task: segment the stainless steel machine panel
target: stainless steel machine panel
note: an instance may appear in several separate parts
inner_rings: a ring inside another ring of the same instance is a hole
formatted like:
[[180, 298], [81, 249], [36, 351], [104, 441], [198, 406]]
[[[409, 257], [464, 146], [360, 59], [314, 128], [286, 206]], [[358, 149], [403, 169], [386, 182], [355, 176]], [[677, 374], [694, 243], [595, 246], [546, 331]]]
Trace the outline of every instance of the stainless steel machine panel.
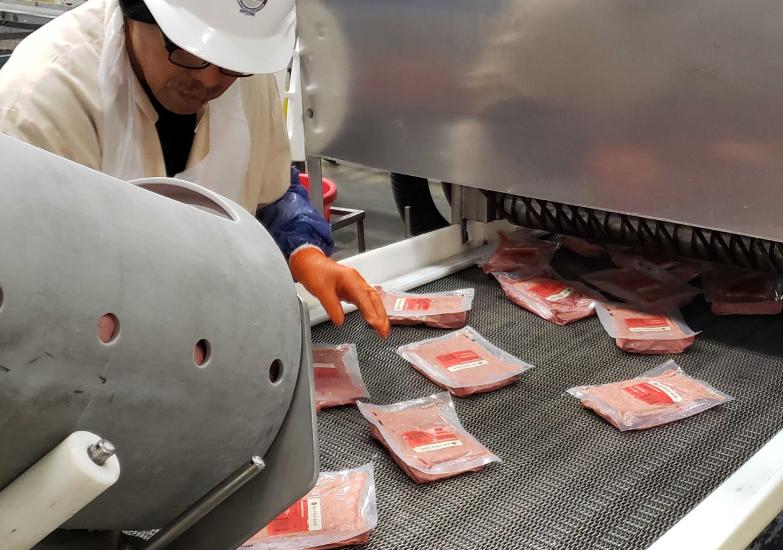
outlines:
[[330, 156], [377, 167], [493, 190], [783, 241], [783, 225], [778, 220], [778, 209], [783, 200], [783, 101], [783, 73], [781, 67], [783, 3], [772, 0], [690, 0], [685, 2], [630, 0], [484, 0], [431, 0], [425, 3], [401, 0], [298, 0], [302, 56], [306, 138], [309, 156]]

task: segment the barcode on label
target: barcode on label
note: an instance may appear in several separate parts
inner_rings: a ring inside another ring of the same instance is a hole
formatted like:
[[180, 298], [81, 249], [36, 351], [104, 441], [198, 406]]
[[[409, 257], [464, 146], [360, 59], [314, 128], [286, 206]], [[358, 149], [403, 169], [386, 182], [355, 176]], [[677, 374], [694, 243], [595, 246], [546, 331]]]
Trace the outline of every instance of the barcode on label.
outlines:
[[662, 316], [653, 316], [655, 317], [635, 318], [629, 318], [624, 321], [630, 332], [660, 332], [673, 330], [667, 318]]
[[423, 453], [430, 452], [452, 447], [462, 446], [463, 444], [461, 440], [456, 439], [452, 440], [444, 441], [415, 447], [412, 449], [417, 453]]
[[573, 288], [568, 287], [557, 293], [553, 294], [546, 297], [546, 301], [556, 302], [565, 299], [573, 293]]
[[322, 524], [321, 505], [320, 498], [307, 498], [307, 511], [308, 531], [319, 531], [323, 528]]
[[479, 360], [466, 363], [458, 364], [447, 368], [448, 371], [453, 372], [457, 372], [463, 370], [475, 368], [488, 364], [488, 360]]
[[676, 403], [681, 402], [683, 399], [675, 390], [668, 386], [658, 381], [654, 380], [648, 380], [647, 383], [668, 395], [671, 400]]

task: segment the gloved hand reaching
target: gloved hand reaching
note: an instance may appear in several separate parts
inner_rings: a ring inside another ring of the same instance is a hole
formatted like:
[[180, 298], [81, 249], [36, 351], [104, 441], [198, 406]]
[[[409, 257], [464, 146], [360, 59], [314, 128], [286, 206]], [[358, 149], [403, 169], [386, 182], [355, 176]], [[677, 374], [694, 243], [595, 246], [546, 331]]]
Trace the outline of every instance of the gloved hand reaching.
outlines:
[[390, 332], [390, 323], [381, 299], [377, 293], [356, 270], [339, 264], [329, 258], [320, 250], [314, 247], [307, 247], [294, 252], [289, 261], [290, 269], [295, 279], [320, 301], [333, 323], [340, 326], [344, 321], [344, 315], [340, 301], [342, 300], [356, 305], [367, 323], [384, 338], [388, 337]]

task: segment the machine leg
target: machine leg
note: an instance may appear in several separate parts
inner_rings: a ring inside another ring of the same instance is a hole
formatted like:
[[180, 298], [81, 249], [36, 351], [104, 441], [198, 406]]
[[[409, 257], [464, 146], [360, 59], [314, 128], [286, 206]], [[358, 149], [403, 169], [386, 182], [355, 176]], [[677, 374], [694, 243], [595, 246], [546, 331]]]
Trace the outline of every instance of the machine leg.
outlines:
[[362, 216], [357, 222], [357, 230], [358, 250], [360, 254], [366, 251], [366, 247], [364, 225], [364, 220]]
[[306, 162], [307, 170], [310, 181], [310, 200], [317, 210], [322, 214], [324, 213], [323, 191], [322, 180], [323, 177], [322, 172], [321, 158], [316, 156], [306, 156]]

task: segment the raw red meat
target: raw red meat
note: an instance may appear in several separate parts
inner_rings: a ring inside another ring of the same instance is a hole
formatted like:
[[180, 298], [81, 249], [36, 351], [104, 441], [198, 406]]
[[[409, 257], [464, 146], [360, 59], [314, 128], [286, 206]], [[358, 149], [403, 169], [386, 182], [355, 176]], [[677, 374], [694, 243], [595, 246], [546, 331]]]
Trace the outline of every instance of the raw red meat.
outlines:
[[481, 266], [485, 273], [497, 271], [508, 272], [535, 269], [548, 264], [559, 246], [558, 243], [536, 239], [524, 232], [516, 232], [509, 236], [502, 232], [498, 232], [499, 239], [491, 256]]
[[387, 448], [395, 462], [416, 482], [425, 483], [483, 469], [486, 464], [500, 461], [495, 455], [464, 430], [457, 416], [450, 395], [444, 392], [432, 396], [386, 406], [379, 406], [358, 402], [359, 410], [371, 424], [372, 435]]
[[435, 328], [461, 328], [467, 323], [467, 312], [471, 309], [474, 295], [474, 289], [462, 289], [448, 292], [421, 294], [417, 294], [385, 290], [380, 287], [376, 287], [380, 295], [391, 323], [395, 325], [415, 325], [422, 324]]
[[725, 268], [720, 271], [715, 271], [705, 278], [704, 285], [707, 300], [711, 303], [711, 311], [717, 315], [777, 315], [783, 311], [783, 278], [773, 274], [763, 272], [739, 270]]
[[368, 464], [355, 469], [337, 472], [324, 472], [320, 474], [317, 484], [309, 493], [276, 518], [244, 544], [241, 548], [260, 550], [291, 550], [307, 548], [333, 548], [364, 543], [368, 540], [370, 531], [377, 526], [377, 511], [373, 465]]
[[316, 344], [313, 347], [313, 360], [316, 401], [316, 408], [319, 412], [325, 408], [354, 404], [359, 398], [368, 398], [369, 394], [360, 372], [358, 358], [355, 346], [351, 344], [334, 345]]
[[694, 343], [697, 334], [688, 327], [677, 308], [671, 307], [653, 307], [643, 304], [620, 304], [600, 303], [595, 307], [604, 328], [610, 336], [614, 338], [617, 346], [626, 351], [643, 354], [672, 354], [681, 353]]
[[529, 275], [514, 273], [493, 273], [507, 296], [512, 302], [552, 323], [563, 325], [594, 315], [595, 311], [595, 303], [603, 298], [600, 294], [579, 283], [563, 280], [550, 269], [534, 275]]
[[650, 266], [654, 266], [666, 270], [683, 282], [688, 282], [711, 270], [711, 265], [707, 262], [693, 259], [677, 258], [656, 252], [635, 253], [623, 250], [614, 252], [611, 257], [614, 264], [622, 268], [640, 270]]
[[606, 257], [608, 253], [605, 247], [597, 243], [582, 238], [565, 235], [561, 235], [557, 238], [563, 247], [581, 256], [589, 258], [599, 258]]
[[646, 429], [689, 417], [730, 400], [732, 398], [706, 383], [686, 375], [674, 361], [669, 361], [635, 379], [597, 386], [583, 386], [569, 389], [568, 392], [582, 401], [583, 406], [593, 410], [621, 431]]
[[678, 306], [686, 305], [691, 302], [700, 294], [699, 290], [683, 282], [665, 270], [654, 266], [646, 268], [640, 267], [640, 271], [632, 269], [610, 269], [591, 273], [581, 276], [584, 280], [601, 290], [628, 302]]
[[416, 369], [433, 382], [446, 389], [453, 395], [461, 397], [477, 393], [488, 392], [511, 384], [518, 380], [521, 374], [532, 367], [491, 344], [469, 326], [457, 331], [443, 336], [398, 347], [397, 353], [412, 364]]
[[618, 267], [622, 268], [635, 269], [638, 261], [644, 261], [654, 265], [663, 269], [670, 269], [679, 264], [679, 260], [671, 255], [656, 250], [642, 251], [636, 251], [629, 249], [622, 249], [614, 248], [611, 257], [612, 262]]

